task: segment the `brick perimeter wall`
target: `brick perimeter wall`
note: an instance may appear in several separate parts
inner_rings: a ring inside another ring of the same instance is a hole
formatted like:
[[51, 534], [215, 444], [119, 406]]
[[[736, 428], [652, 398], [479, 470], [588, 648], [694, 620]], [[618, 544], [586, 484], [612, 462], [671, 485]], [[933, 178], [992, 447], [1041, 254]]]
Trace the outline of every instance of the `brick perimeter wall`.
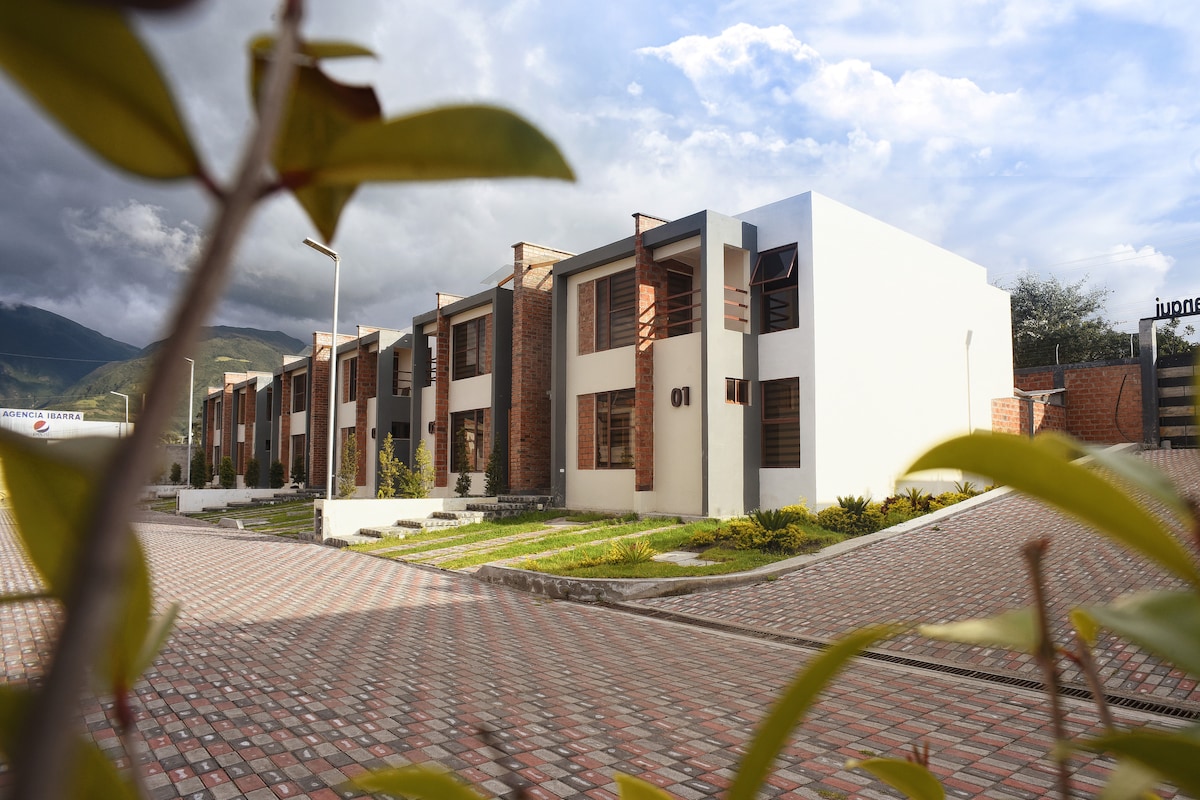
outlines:
[[[992, 431], [1029, 436], [1029, 426], [1028, 413], [1029, 401], [1011, 397], [992, 400]], [[1034, 401], [1033, 406], [1035, 433], [1047, 431], [1066, 431], [1066, 409], [1059, 406]]]
[[[1111, 444], [1143, 441], [1140, 364], [1131, 362], [1058, 365], [1020, 370], [1015, 375], [1016, 386], [1025, 391], [1065, 388], [1065, 399], [1061, 409], [1064, 419], [1062, 429], [1074, 437], [1090, 443]], [[1055, 429], [1052, 419], [1044, 424], [1047, 429]], [[1047, 411], [1051, 418], [1059, 412]]]

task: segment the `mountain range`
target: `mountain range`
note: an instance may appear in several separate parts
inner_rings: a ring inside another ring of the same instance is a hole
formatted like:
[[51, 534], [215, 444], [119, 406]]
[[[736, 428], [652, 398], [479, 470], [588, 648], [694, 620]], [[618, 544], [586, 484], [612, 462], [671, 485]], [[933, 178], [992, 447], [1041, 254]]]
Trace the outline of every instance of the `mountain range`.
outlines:
[[[142, 401], [145, 375], [161, 341], [141, 348], [114, 340], [67, 318], [32, 306], [0, 304], [0, 365], [0, 406], [27, 409], [43, 408], [83, 411], [89, 420], [123, 420], [125, 411], [124, 399], [110, 394], [114, 391], [129, 395], [130, 421], [135, 421]], [[220, 386], [225, 372], [274, 371], [282, 364], [282, 356], [301, 354], [308, 344], [279, 331], [216, 326], [205, 328], [195, 358], [195, 378], [193, 384], [193, 415], [199, 416], [200, 403], [210, 386]], [[168, 430], [168, 436], [186, 438], [187, 396], [185, 385], [180, 387], [180, 402]]]

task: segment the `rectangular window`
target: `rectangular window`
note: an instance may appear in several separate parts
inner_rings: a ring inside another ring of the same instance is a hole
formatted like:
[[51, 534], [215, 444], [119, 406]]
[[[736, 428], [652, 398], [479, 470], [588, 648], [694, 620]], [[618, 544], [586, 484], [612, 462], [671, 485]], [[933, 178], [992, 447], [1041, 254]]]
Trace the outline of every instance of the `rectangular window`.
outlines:
[[800, 457], [799, 378], [788, 378], [761, 382], [762, 432], [762, 467], [800, 467]]
[[731, 404], [746, 405], [750, 405], [749, 381], [745, 379], [726, 378], [726, 402]]
[[453, 348], [452, 380], [459, 380], [485, 374], [483, 352], [486, 340], [486, 322], [489, 317], [485, 316], [454, 325], [452, 330]]
[[407, 440], [411, 438], [411, 423], [407, 421], [393, 421], [391, 424], [391, 434], [394, 440]]
[[219, 400], [214, 404], [215, 424], [215, 430], [222, 430], [223, 420], [223, 401]]
[[297, 481], [296, 474], [297, 461], [302, 473], [307, 465], [306, 438], [306, 434], [297, 434], [291, 436], [291, 462], [284, 465], [290, 479]]
[[249, 396], [248, 390], [242, 390], [238, 395], [238, 424], [245, 424], [247, 417], [247, 407]]
[[760, 287], [761, 292], [759, 333], [767, 333], [797, 328], [799, 324], [798, 315], [798, 285], [796, 265], [797, 246], [794, 244], [760, 253], [752, 273], [751, 285]]
[[268, 388], [266, 391], [266, 419], [269, 423], [273, 418], [273, 388]]
[[412, 375], [411, 371], [402, 370], [403, 362], [400, 349], [393, 350], [393, 368], [392, 391], [393, 396], [410, 396], [412, 388]]
[[679, 264], [668, 271], [667, 300], [667, 317], [665, 336], [669, 337], [690, 334], [694, 329], [693, 324], [696, 320], [694, 313], [696, 305], [692, 274], [686, 265]]
[[596, 351], [618, 348], [634, 344], [636, 339], [637, 290], [634, 269], [615, 274], [596, 280]]
[[595, 427], [596, 455], [596, 469], [630, 469], [634, 467], [633, 450], [633, 429], [634, 393], [633, 388], [595, 394], [596, 423]]
[[355, 402], [357, 398], [357, 357], [347, 359], [342, 362], [342, 403]]
[[295, 413], [299, 412], [303, 412], [307, 410], [307, 373], [292, 376], [292, 397], [291, 412]]
[[466, 472], [482, 472], [486, 464], [485, 448], [486, 444], [485, 415], [484, 408], [451, 414], [450, 442], [451, 452], [451, 472], [460, 473], [464, 470], [461, 458], [466, 455]]

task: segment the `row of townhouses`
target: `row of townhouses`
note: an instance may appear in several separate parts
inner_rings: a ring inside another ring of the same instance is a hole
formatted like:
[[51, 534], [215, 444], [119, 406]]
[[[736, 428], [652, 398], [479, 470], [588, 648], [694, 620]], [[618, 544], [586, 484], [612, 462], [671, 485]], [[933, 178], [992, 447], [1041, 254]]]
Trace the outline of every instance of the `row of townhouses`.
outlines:
[[[985, 268], [813, 192], [731, 217], [709, 210], [671, 221], [634, 213], [632, 236], [577, 255], [525, 242], [513, 246], [513, 272], [496, 286], [468, 297], [438, 294], [436, 307], [399, 329], [359, 327], [355, 336], [315, 333], [310, 352], [287, 358], [274, 374], [230, 373], [204, 404], [203, 448], [214, 465], [229, 454], [241, 476], [250, 457], [257, 458], [264, 486], [269, 463], [301, 460], [310, 486], [324, 487], [327, 461], [330, 350], [337, 355], [336, 442], [356, 435], [358, 497], [376, 495], [379, 448], [390, 431], [399, 456], [409, 463], [420, 440], [433, 457], [435, 495], [452, 496], [457, 474], [464, 469], [473, 476], [473, 494], [483, 493], [485, 466], [494, 446], [506, 465], [509, 492], [550, 494], [568, 507], [724, 517], [805, 500], [820, 507], [845, 494], [889, 495], [918, 453], [946, 437], [991, 426], [992, 399], [1013, 396], [1009, 295], [987, 283]], [[924, 475], [932, 483], [958, 480], [961, 475]]]

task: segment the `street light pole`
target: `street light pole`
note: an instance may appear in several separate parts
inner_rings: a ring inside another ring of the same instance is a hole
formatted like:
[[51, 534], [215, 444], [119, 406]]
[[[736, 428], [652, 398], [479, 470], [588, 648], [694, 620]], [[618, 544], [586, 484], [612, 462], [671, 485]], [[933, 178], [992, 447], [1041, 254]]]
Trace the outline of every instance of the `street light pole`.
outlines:
[[129, 416], [129, 395], [114, 391], [110, 391], [111, 394], [123, 397], [125, 402], [125, 419], [124, 426], [122, 430], [122, 436], [127, 435], [127, 428], [129, 421], [128, 414]]
[[186, 482], [187, 486], [191, 486], [190, 476], [192, 456], [193, 426], [194, 376], [194, 360], [190, 358], [185, 357], [191, 366], [189, 388], [189, 409], [187, 421], [187, 453]]
[[326, 478], [327, 487], [326, 500], [333, 500], [333, 468], [336, 416], [336, 399], [337, 395], [336, 376], [338, 305], [339, 294], [340, 260], [337, 252], [309, 238], [304, 238], [303, 243], [332, 259], [334, 263], [333, 314], [331, 335], [329, 377], [329, 415], [328, 448], [326, 458], [327, 473]]

